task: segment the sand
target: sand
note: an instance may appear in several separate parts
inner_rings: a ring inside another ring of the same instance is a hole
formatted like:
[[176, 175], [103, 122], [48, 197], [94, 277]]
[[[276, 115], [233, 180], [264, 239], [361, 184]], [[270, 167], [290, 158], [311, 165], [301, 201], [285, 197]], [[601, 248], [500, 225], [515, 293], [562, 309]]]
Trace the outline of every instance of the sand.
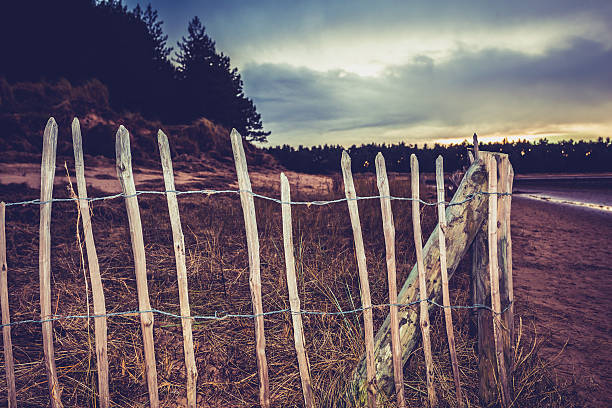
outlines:
[[515, 197], [512, 206], [512, 231], [515, 293], [517, 311], [534, 318], [539, 335], [549, 338], [542, 350], [544, 357], [550, 359], [557, 358], [556, 372], [560, 384], [570, 384], [575, 381], [575, 388], [587, 407], [612, 407], [612, 323], [609, 315], [612, 310], [612, 251], [609, 243], [612, 238], [612, 215], [608, 212]]

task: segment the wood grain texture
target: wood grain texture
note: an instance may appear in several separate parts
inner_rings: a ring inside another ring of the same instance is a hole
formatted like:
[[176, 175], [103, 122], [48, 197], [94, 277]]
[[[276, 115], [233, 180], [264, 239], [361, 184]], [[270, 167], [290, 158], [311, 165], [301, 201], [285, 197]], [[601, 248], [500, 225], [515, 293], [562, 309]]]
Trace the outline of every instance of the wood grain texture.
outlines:
[[[475, 195], [473, 199], [461, 205], [447, 207], [446, 216], [448, 227], [445, 235], [446, 241], [449, 280], [462, 258], [463, 258], [486, 217], [487, 211], [487, 196]], [[386, 398], [392, 399], [394, 394], [393, 369], [391, 348], [390, 317], [387, 317], [376, 334], [374, 347], [376, 372], [376, 382], [379, 392], [381, 404]], [[425, 266], [428, 297], [439, 302], [441, 295], [441, 283], [438, 239], [439, 227], [436, 227], [423, 248], [423, 261]], [[402, 358], [404, 365], [420, 342], [420, 334], [418, 328], [418, 315], [412, 307], [399, 311], [400, 331], [400, 339], [402, 347]], [[483, 162], [477, 161], [468, 169], [452, 200], [454, 202], [463, 201], [479, 190], [486, 191], [487, 175]], [[353, 405], [362, 406], [367, 402], [366, 356], [362, 356], [355, 370], [352, 381], [347, 385], [346, 396]], [[398, 303], [405, 304], [418, 301], [420, 297], [416, 283], [418, 276], [416, 264], [405, 281], [398, 295]]]
[[435, 390], [434, 381], [433, 359], [432, 355], [430, 335], [430, 325], [427, 290], [426, 273], [423, 258], [423, 254], [422, 235], [420, 219], [420, 203], [419, 169], [418, 160], [413, 153], [411, 156], [411, 180], [412, 202], [412, 216], [417, 265], [419, 279], [420, 307], [420, 311], [419, 315], [426, 369], [426, 380], [429, 406], [433, 408], [437, 406], [437, 398]]
[[503, 343], [501, 315], [501, 303], [499, 285], [498, 249], [497, 240], [498, 233], [497, 200], [497, 161], [494, 155], [490, 154], [485, 156], [488, 169], [489, 214], [488, 218], [489, 254], [489, 266], [491, 293], [491, 298], [493, 313], [493, 329], [496, 359], [501, 391], [501, 403], [502, 407], [508, 407], [510, 402], [509, 390], [507, 372], [503, 347]]
[[6, 248], [5, 203], [1, 201], [0, 206], [0, 298], [2, 318], [3, 330], [3, 346], [4, 362], [7, 384], [8, 395], [7, 396], [7, 403], [9, 408], [15, 408], [17, 405], [14, 366], [13, 351], [11, 335], [11, 326], [6, 326], [10, 324], [10, 316], [8, 292], [8, 281], [7, 276], [8, 272]]
[[450, 299], [446, 255], [446, 242], [444, 232], [447, 226], [446, 220], [445, 203], [443, 159], [441, 155], [436, 160], [436, 178], [438, 209], [438, 217], [440, 230], [438, 236], [440, 255], [440, 265], [442, 284], [442, 292], [446, 329], [454, 381], [456, 394], [457, 403], [460, 407], [464, 406], [463, 395], [459, 375], [459, 370], [456, 352], [454, 330], [452, 316], [452, 312], [450, 308]]
[[379, 152], [376, 157], [375, 161], [377, 180], [377, 185], [380, 197], [381, 210], [386, 253], [386, 260], [388, 279], [388, 286], [390, 309], [389, 313], [390, 319], [391, 341], [391, 346], [393, 365], [393, 376], [397, 406], [400, 408], [406, 408], [406, 403], [404, 394], [403, 375], [403, 367], [401, 353], [401, 345], [399, 331], [399, 322], [397, 300], [397, 288], [395, 242], [395, 230], [390, 195], [390, 191], [384, 156]]
[[365, 251], [356, 197], [357, 197], [353, 180], [351, 166], [351, 159], [347, 152], [343, 151], [341, 160], [341, 164], [349, 213], [352, 227], [359, 274], [361, 302], [362, 303], [364, 324], [364, 335], [366, 355], [366, 373], [368, 401], [368, 406], [372, 408], [377, 405], [376, 396], [376, 372], [374, 360], [374, 343], [372, 307]]
[[195, 359], [192, 329], [192, 321], [190, 313], [189, 296], [185, 252], [184, 235], [183, 235], [176, 193], [172, 192], [176, 190], [175, 185], [171, 155], [167, 136], [159, 129], [158, 136], [158, 143], [164, 179], [167, 200], [172, 232], [176, 266], [177, 270], [177, 278], [181, 316], [186, 373], [187, 408], [195, 408], [197, 400], [196, 389], [198, 376]]
[[294, 334], [294, 341], [298, 362], [305, 407], [310, 408], [315, 407], [310, 375], [310, 367], [308, 357], [306, 353], [300, 302], [298, 292], [292, 233], [291, 202], [290, 186], [287, 178], [283, 172], [280, 177], [281, 190], [283, 237], [286, 272], [287, 282]]
[[133, 253], [140, 315], [141, 327], [143, 338], [145, 360], [144, 364], [149, 396], [149, 401], [151, 408], [159, 407], [156, 364], [153, 331], [154, 317], [151, 308], [148, 290], [146, 262], [141, 220], [132, 169], [130, 145], [130, 135], [125, 127], [120, 126], [116, 134], [116, 167], [118, 177], [121, 183], [126, 205]]
[[78, 204], [84, 232], [88, 266], [92, 290], [94, 314], [100, 316], [94, 319], [95, 341], [97, 363], [99, 402], [101, 408], [108, 408], [110, 404], [107, 344], [107, 324], [105, 299], [93, 233], [89, 205], [87, 198], [86, 181], [84, 171], [84, 165], [81, 130], [78, 119], [74, 118], [72, 125], [72, 135], [75, 164], [75, 170], [79, 200]]
[[265, 349], [266, 343], [265, 339], [262, 295], [260, 269], [260, 251], [255, 209], [250, 179], [241, 135], [233, 128], [230, 135], [240, 192], [240, 197], [244, 218], [249, 259], [250, 275], [249, 281], [253, 308], [253, 312], [256, 316], [255, 323], [256, 355], [260, 385], [259, 394], [260, 405], [265, 408], [270, 407], [270, 398], [268, 369]]
[[[57, 138], [58, 128], [54, 118], [49, 118], [44, 131], [41, 170], [41, 192], [40, 201], [44, 204], [40, 204], [40, 230], [39, 269], [41, 320], [46, 320], [52, 317], [51, 304], [51, 236], [50, 227], [51, 221], [52, 197], [55, 172]], [[43, 346], [46, 371], [50, 396], [51, 408], [59, 408], [63, 406], [61, 400], [61, 392], [57, 377], [53, 341], [53, 326], [51, 321], [43, 321], [42, 326]]]

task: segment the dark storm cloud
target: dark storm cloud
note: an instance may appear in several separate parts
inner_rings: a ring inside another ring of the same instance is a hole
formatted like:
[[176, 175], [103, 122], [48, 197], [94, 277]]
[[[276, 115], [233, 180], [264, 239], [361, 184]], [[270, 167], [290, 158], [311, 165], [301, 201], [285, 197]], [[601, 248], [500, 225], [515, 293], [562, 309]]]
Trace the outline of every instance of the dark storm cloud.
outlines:
[[597, 42], [574, 38], [566, 47], [553, 49], [543, 55], [535, 56], [505, 50], [489, 49], [478, 52], [459, 52], [446, 62], [437, 65], [427, 57], [416, 58], [412, 63], [388, 68], [384, 75], [376, 78], [365, 77], [339, 72], [317, 72], [303, 68], [265, 64], [246, 66], [244, 73], [248, 93], [253, 96], [261, 111], [268, 112], [266, 119], [271, 128], [281, 133], [302, 132], [309, 129], [321, 133], [370, 127], [409, 127], [433, 123], [437, 126], [448, 127], [470, 124], [476, 126], [496, 126], [500, 129], [550, 123], [559, 124], [577, 121], [606, 119], [612, 92], [612, 50]]

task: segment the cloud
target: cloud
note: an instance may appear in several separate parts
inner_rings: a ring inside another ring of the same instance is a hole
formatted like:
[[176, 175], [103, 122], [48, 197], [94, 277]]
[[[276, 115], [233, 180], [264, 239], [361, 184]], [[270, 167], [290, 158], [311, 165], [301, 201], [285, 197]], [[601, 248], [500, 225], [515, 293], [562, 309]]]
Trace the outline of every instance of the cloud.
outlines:
[[410, 63], [387, 67], [380, 76], [364, 77], [339, 70], [323, 72], [281, 64], [249, 64], [243, 70], [247, 92], [255, 101], [267, 127], [274, 132], [269, 142], [276, 144], [358, 143], [368, 140], [383, 142], [402, 140], [418, 142], [431, 139], [467, 137], [474, 131], [492, 134], [530, 132], [553, 127], [562, 133], [564, 124], [573, 129], [577, 123], [609, 123], [612, 103], [612, 49], [599, 42], [575, 37], [564, 46], [551, 49], [542, 55], [532, 55], [511, 50], [492, 48], [479, 51], [459, 50], [444, 62], [438, 63], [426, 56], [415, 57]]

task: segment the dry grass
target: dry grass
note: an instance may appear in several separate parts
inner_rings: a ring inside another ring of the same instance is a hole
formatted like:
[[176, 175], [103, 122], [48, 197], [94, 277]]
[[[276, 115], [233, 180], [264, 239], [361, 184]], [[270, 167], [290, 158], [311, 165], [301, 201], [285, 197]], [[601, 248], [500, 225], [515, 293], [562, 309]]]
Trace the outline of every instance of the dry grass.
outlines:
[[[185, 236], [192, 314], [210, 315], [216, 312], [251, 313], [246, 246], [239, 197], [181, 197], [179, 202]], [[295, 207], [293, 211], [295, 250], [299, 292], [303, 309], [327, 311], [351, 310], [361, 305], [350, 223], [345, 203], [322, 207]], [[201, 407], [258, 406], [253, 320], [249, 319], [228, 319], [220, 321], [201, 321], [193, 327], [198, 373], [198, 400]], [[304, 316], [305, 332], [315, 394], [320, 407], [332, 406], [364, 350], [361, 314], [338, 316]], [[93, 226], [100, 263], [108, 313], [137, 309], [135, 282], [125, 207], [121, 200], [94, 203]], [[38, 319], [38, 206], [8, 208], [7, 227], [11, 320]], [[92, 322], [82, 319], [60, 320], [54, 324], [57, 368], [65, 407], [96, 407], [96, 380]], [[53, 303], [56, 314], [86, 314], [87, 297], [76, 230], [76, 206], [72, 203], [58, 203], [53, 206], [52, 239]], [[152, 307], [179, 314], [172, 236], [164, 196], [140, 196], [140, 202], [147, 259]], [[141, 334], [138, 316], [108, 318], [111, 396], [114, 406], [147, 407]], [[277, 408], [303, 405], [289, 313], [266, 316], [265, 325], [272, 400]], [[288, 308], [279, 205], [258, 199], [256, 206], [260, 233], [264, 311]], [[518, 398], [515, 406], [544, 407], [572, 406], [570, 394], [555, 387], [548, 365], [538, 358], [538, 340], [531, 331], [523, 330], [514, 378]], [[33, 407], [47, 407], [48, 397], [39, 324], [28, 324], [12, 327], [19, 403]], [[155, 315], [155, 339], [160, 397], [165, 407], [184, 405], [185, 377], [180, 323], [172, 318]], [[372, 200], [359, 203], [374, 305], [387, 302], [387, 285], [379, 202]], [[477, 359], [470, 311], [453, 311], [457, 334], [457, 348], [462, 382], [471, 407], [478, 407]], [[454, 391], [442, 312], [437, 310], [431, 315], [436, 384], [441, 406], [454, 406]], [[410, 202], [393, 202], [397, 242], [398, 282], [405, 280], [414, 262]], [[410, 406], [423, 406], [426, 398], [422, 349], [416, 349], [405, 369], [406, 396]], [[451, 304], [469, 304], [469, 277], [465, 261], [451, 279]], [[38, 193], [20, 186], [2, 186], [2, 200], [35, 197]], [[426, 206], [421, 214], [425, 239], [435, 227], [435, 208]], [[356, 180], [359, 195], [377, 194], [372, 175]], [[404, 180], [391, 181], [392, 194], [410, 196], [409, 183]], [[342, 186], [336, 181], [330, 191], [316, 196], [342, 197]], [[374, 310], [375, 331], [386, 317], [386, 310]], [[423, 198], [433, 200], [433, 188], [426, 184]], [[163, 189], [161, 182], [139, 188]], [[5, 382], [0, 380], [0, 395], [6, 396]], [[68, 193], [56, 188], [56, 198]], [[104, 195], [93, 190], [90, 195]]]

